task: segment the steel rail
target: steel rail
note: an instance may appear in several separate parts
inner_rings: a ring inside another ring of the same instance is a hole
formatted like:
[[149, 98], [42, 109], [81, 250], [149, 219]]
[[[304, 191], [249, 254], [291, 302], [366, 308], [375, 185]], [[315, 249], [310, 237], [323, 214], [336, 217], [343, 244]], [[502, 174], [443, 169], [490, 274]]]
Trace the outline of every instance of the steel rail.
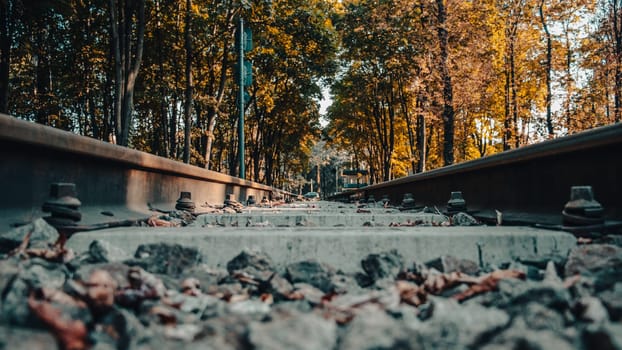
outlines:
[[0, 114], [0, 226], [0, 230], [13, 221], [27, 220], [42, 215], [41, 206], [50, 195], [50, 184], [60, 182], [75, 183], [85, 214], [85, 222], [98, 222], [107, 219], [98, 214], [104, 210], [116, 214], [116, 219], [135, 217], [149, 212], [148, 204], [166, 208], [173, 208], [182, 191], [189, 191], [198, 208], [201, 203], [221, 204], [230, 193], [239, 201], [245, 201], [251, 195], [258, 199], [278, 193], [285, 195], [289, 194], [272, 187], [123, 147]]
[[522, 217], [529, 221], [557, 222], [565, 204], [569, 199], [571, 186], [592, 185], [596, 199], [604, 206], [606, 217], [612, 219], [622, 219], [622, 124], [615, 124], [552, 140], [496, 154], [486, 157], [368, 186], [356, 191], [341, 194], [342, 199], [354, 193], [363, 198], [373, 195], [376, 200], [388, 195], [391, 203], [399, 204], [405, 193], [413, 193], [417, 205], [434, 206], [444, 209], [452, 191], [462, 191], [469, 210], [478, 211], [485, 216], [494, 216], [494, 209], [507, 213], [506, 217]]

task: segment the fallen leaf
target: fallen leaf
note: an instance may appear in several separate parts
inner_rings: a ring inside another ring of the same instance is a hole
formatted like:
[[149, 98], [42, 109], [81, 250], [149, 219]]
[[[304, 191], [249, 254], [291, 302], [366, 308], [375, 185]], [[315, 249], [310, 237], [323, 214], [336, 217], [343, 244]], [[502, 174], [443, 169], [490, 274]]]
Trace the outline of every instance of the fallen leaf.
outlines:
[[56, 308], [50, 303], [46, 301], [38, 301], [31, 295], [28, 300], [28, 305], [30, 309], [48, 328], [56, 339], [61, 350], [83, 350], [88, 348], [87, 338], [88, 332], [86, 325], [82, 321], [78, 320], [67, 319], [60, 310]]
[[472, 285], [471, 287], [463, 292], [457, 294], [452, 297], [459, 301], [463, 301], [476, 295], [495, 290], [497, 287], [499, 281], [503, 279], [516, 278], [523, 279], [527, 276], [524, 272], [516, 270], [497, 270], [488, 274], [481, 276], [477, 278], [477, 283]]

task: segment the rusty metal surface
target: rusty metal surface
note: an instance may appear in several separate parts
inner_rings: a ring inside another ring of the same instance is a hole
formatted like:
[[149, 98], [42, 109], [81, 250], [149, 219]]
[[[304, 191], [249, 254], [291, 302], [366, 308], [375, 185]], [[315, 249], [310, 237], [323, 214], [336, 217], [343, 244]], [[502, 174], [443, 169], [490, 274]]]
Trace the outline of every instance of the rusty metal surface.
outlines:
[[103, 211], [111, 211], [115, 216], [111, 220], [128, 219], [142, 216], [149, 211], [148, 203], [172, 209], [174, 208], [181, 192], [192, 192], [192, 198], [198, 205], [206, 203], [222, 203], [228, 194], [243, 201], [251, 194], [258, 198], [269, 197], [275, 189], [271, 187], [145, 153], [114, 145], [0, 114], [0, 213], [0, 230], [5, 230], [12, 221], [23, 222], [44, 215], [40, 207], [50, 199], [50, 184], [55, 183], [74, 183], [77, 196], [82, 203], [83, 224], [106, 222], [106, 215], [99, 215]]
[[447, 205], [447, 199], [452, 191], [461, 191], [470, 210], [498, 210], [506, 214], [521, 215], [528, 213], [535, 217], [544, 217], [561, 222], [561, 213], [570, 198], [570, 190], [572, 186], [592, 186], [595, 198], [604, 208], [605, 219], [622, 219], [622, 128], [622, 124], [616, 124], [498, 154], [491, 156], [422, 173], [366, 187], [358, 191], [365, 197], [372, 195], [379, 197], [387, 194], [393, 204], [399, 204], [405, 193], [412, 193], [418, 206], [436, 206], [441, 209]]

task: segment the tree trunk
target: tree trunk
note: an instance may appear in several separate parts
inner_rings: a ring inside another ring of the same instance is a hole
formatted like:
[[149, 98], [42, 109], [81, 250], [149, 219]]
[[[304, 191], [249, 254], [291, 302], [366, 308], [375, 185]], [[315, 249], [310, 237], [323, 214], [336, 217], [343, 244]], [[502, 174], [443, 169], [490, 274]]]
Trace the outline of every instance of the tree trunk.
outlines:
[[[417, 147], [418, 157], [417, 172], [420, 173], [426, 171], [426, 160], [427, 154], [426, 145], [426, 122], [423, 113], [419, 112], [417, 116], [417, 121], [416, 125], [417, 131]], [[417, 97], [418, 110], [423, 108], [423, 100], [421, 96]]]
[[178, 112], [178, 107], [177, 109], [178, 99], [177, 92], [174, 92], [172, 97], [171, 108], [171, 116], [169, 122], [169, 143], [170, 147], [169, 152], [170, 150], [169, 157], [177, 160], [178, 156], [177, 132]]
[[510, 106], [510, 76], [508, 58], [507, 56], [506, 59], [504, 73], [505, 80], [504, 89], [504, 120], [503, 143], [503, 150], [505, 151], [510, 149], [511, 137], [512, 133], [511, 129]]
[[10, 1], [6, 0], [2, 0], [0, 3], [0, 113], [8, 114], [9, 80], [10, 55], [11, 41], [11, 36], [12, 34], [10, 22], [11, 15], [10, 14]]
[[622, 121], [622, 8], [622, 4], [617, 0], [611, 0], [611, 18], [614, 42], [615, 72], [614, 110], [614, 121], [617, 123]]
[[[124, 120], [122, 145], [127, 146], [129, 142], [129, 131], [131, 127], [131, 123], [133, 111], [133, 99], [136, 79], [138, 75], [142, 60], [145, 25], [145, 0], [139, 0], [137, 14], [137, 36], [135, 58], [132, 66], [131, 59], [132, 55], [131, 44], [128, 44], [126, 56], [127, 62], [126, 64], [128, 68], [126, 82], [124, 102]], [[131, 16], [127, 15], [126, 20], [131, 24]], [[125, 33], [129, 40], [129, 33]], [[131, 3], [134, 1], [127, 1]]]
[[512, 132], [515, 143], [515, 147], [518, 148], [520, 145], [520, 140], [518, 130], [518, 111], [517, 92], [517, 88], [515, 72], [516, 68], [515, 63], [514, 44], [513, 41], [511, 45], [510, 64], [510, 78], [511, 96], [512, 118]]
[[49, 118], [50, 112], [49, 108], [50, 82], [50, 65], [48, 53], [47, 35], [49, 35], [49, 30], [44, 30], [46, 21], [45, 17], [36, 19], [34, 24], [35, 30], [34, 34], [36, 38], [35, 43], [36, 60], [35, 61], [35, 107], [35, 122], [45, 125], [50, 125]]
[[444, 103], [442, 116], [444, 133], [443, 136], [443, 158], [445, 166], [453, 164], [454, 160], [453, 145], [454, 147], [454, 121], [453, 98], [453, 92], [451, 78], [448, 67], [448, 35], [446, 27], [446, 10], [444, 0], [437, 0], [438, 20], [438, 36], [440, 48], [440, 72], [443, 83], [443, 103]]
[[552, 60], [552, 42], [551, 35], [549, 31], [544, 10], [544, 0], [540, 0], [539, 7], [539, 13], [542, 26], [545, 34], [546, 46], [546, 58], [545, 65], [546, 75], [545, 79], [546, 89], [545, 103], [546, 105], [546, 124], [549, 138], [554, 138], [554, 130], [552, 121], [551, 102], [552, 97], [551, 82]]
[[122, 79], [123, 76], [122, 71], [123, 64], [121, 60], [121, 49], [119, 33], [119, 23], [117, 17], [117, 13], [116, 0], [109, 0], [111, 27], [111, 49], [113, 53], [114, 63], [114, 95], [115, 95], [113, 103], [114, 109], [112, 118], [114, 122], [114, 132], [115, 138], [114, 143], [118, 143], [121, 135], [121, 125], [122, 93], [123, 82]]
[[[128, 0], [124, 3], [120, 3], [118, 7], [119, 15], [117, 19], [117, 8], [115, 0], [109, 0], [113, 52], [114, 56], [115, 82], [115, 109], [114, 114], [117, 141], [118, 145], [127, 146], [129, 142], [129, 132], [132, 122], [134, 90], [142, 59], [145, 27], [145, 0], [132, 1]], [[135, 52], [132, 51], [132, 23], [135, 3], [137, 5], [136, 12], [137, 21], [136, 26], [136, 43]]]
[[[216, 99], [216, 106], [210, 106], [208, 110], [208, 122], [206, 146], [206, 152], [205, 157], [206, 161], [205, 165], [206, 169], [211, 169], [211, 159], [212, 147], [214, 139], [214, 132], [218, 116], [218, 111], [224, 98], [227, 78], [227, 70], [229, 63], [227, 54], [224, 54], [222, 58], [220, 77]], [[229, 40], [224, 40], [223, 47], [223, 51], [226, 52], [229, 45]], [[229, 18], [233, 18], [233, 14], [229, 14]]]
[[[168, 97], [165, 77], [164, 60], [164, 55], [162, 54], [158, 54], [158, 67], [156, 81], [160, 84], [159, 93], [160, 91], [159, 120], [159, 126], [155, 140], [154, 150], [157, 149], [157, 154], [165, 157], [170, 154], [170, 146], [168, 114], [166, 101]], [[162, 44], [164, 40], [161, 22], [161, 14], [162, 14], [159, 0], [156, 3], [156, 15], [157, 25], [156, 30], [157, 52], [162, 53], [163, 48]]]
[[186, 9], [185, 32], [184, 39], [185, 37], [186, 62], [185, 71], [186, 83], [185, 92], [184, 115], [185, 128], [184, 131], [184, 144], [183, 163], [190, 163], [190, 144], [192, 121], [191, 116], [193, 93], [192, 68], [192, 45], [191, 22], [191, 14], [192, 0], [186, 0]]
[[398, 79], [398, 83], [400, 95], [400, 100], [402, 109], [406, 123], [407, 133], [409, 144], [409, 149], [411, 168], [413, 173], [416, 172], [415, 153], [416, 153], [415, 140], [415, 136], [413, 130], [413, 123], [409, 112], [408, 103], [409, 102], [404, 90], [403, 84], [401, 79]]
[[574, 83], [572, 77], [571, 71], [572, 65], [572, 49], [571, 42], [569, 36], [569, 27], [568, 22], [565, 22], [564, 28], [566, 53], [566, 60], [565, 71], [567, 84], [566, 87], [567, 95], [566, 93], [565, 111], [566, 127], [569, 133], [571, 127], [571, 106], [574, 88]]

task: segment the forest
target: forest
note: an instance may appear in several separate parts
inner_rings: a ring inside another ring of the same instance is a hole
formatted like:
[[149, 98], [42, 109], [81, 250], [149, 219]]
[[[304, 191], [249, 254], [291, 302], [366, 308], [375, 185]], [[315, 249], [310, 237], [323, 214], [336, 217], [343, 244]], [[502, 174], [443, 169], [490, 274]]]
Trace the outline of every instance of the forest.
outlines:
[[[232, 175], [239, 176], [239, 157], [243, 157], [245, 178], [295, 192], [315, 182], [323, 194], [337, 190], [339, 169], [366, 169], [373, 184], [622, 121], [622, 0], [115, 0], [0, 0], [0, 113]], [[238, 154], [238, 100], [236, 34], [240, 17], [252, 31], [252, 49], [244, 55], [252, 65], [252, 82], [245, 89], [245, 153]], [[323, 96], [331, 102], [325, 111], [319, 108]]]

